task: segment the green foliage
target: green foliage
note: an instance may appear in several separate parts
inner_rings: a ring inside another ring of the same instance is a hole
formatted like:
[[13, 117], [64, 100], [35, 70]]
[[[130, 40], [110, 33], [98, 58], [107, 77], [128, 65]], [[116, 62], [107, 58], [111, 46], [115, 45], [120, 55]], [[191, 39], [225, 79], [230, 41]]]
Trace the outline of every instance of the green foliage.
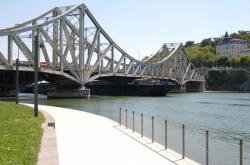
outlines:
[[232, 58], [230, 62], [233, 68], [234, 67], [239, 67], [240, 65], [240, 58], [236, 57], [235, 57], [233, 58]]
[[150, 56], [144, 56], [142, 59], [142, 61], [146, 61], [149, 57]]
[[250, 56], [241, 56], [240, 59], [240, 65], [243, 66], [250, 66]]
[[206, 38], [208, 39], [203, 39], [201, 43], [200, 44], [202, 47], [207, 46], [214, 46], [215, 44], [212, 40], [211, 38]]
[[190, 47], [189, 47], [186, 49], [189, 56], [189, 57], [194, 64], [195, 66], [200, 67], [204, 66], [209, 67], [211, 67], [212, 66], [214, 61], [215, 61], [214, 48], [213, 49], [212, 45], [204, 46], [202, 46], [198, 44]]
[[230, 34], [230, 38], [233, 38], [240, 39], [240, 34], [235, 33], [231, 33], [233, 34]]
[[38, 118], [33, 117], [33, 109], [27, 107], [22, 105], [17, 105], [13, 103], [0, 102], [0, 164], [3, 165], [35, 165], [37, 162], [38, 154], [40, 146], [41, 139], [43, 131], [41, 125], [45, 119], [43, 117], [40, 113]]
[[193, 41], [187, 41], [185, 44], [185, 46], [186, 48], [194, 45], [195, 42]]
[[213, 67], [215, 62], [215, 58], [208, 58], [205, 63], [204, 66], [207, 66], [209, 68]]
[[239, 34], [238, 39], [239, 39], [247, 41], [249, 44], [250, 42], [250, 33], [248, 33], [244, 31], [238, 31], [238, 36]]
[[225, 66], [226, 64], [229, 60], [230, 59], [226, 56], [220, 56], [216, 58], [216, 65], [219, 66]]

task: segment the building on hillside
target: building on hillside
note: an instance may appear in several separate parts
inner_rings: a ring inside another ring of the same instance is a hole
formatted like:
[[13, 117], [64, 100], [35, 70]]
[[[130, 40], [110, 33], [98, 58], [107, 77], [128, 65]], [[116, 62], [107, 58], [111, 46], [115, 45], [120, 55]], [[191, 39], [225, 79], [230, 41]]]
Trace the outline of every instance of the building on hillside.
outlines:
[[240, 51], [240, 56], [243, 55], [250, 55], [250, 48], [245, 49]]
[[240, 56], [246, 54], [250, 54], [250, 49], [248, 49], [248, 43], [246, 41], [239, 39], [234, 39], [230, 38], [227, 32], [226, 32], [225, 36], [223, 40], [217, 43], [216, 48], [216, 55], [224, 55], [229, 57]]

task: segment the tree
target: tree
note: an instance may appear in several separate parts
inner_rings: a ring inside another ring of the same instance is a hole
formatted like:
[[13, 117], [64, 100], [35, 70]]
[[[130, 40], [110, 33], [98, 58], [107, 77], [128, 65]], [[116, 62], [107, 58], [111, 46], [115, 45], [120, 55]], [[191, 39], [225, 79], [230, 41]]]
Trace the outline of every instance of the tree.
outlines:
[[214, 46], [215, 44], [212, 40], [211, 38], [206, 38], [208, 39], [203, 39], [201, 43], [200, 43], [202, 47], [211, 45]]
[[231, 65], [234, 67], [239, 67], [240, 65], [240, 58], [236, 57], [235, 57], [231, 59]]
[[208, 58], [205, 62], [204, 66], [207, 66], [209, 68], [213, 67], [215, 62], [215, 58]]
[[185, 46], [186, 48], [194, 45], [195, 42], [193, 41], [187, 41], [185, 44]]
[[246, 56], [248, 55], [244, 56], [241, 56], [240, 59], [240, 65], [245, 66], [250, 66], [250, 56]]
[[217, 66], [225, 66], [229, 60], [227, 56], [219, 56], [218, 58], [217, 56], [216, 62]]
[[230, 38], [235, 38], [240, 39], [240, 35], [236, 33], [232, 33], [231, 35], [230, 33]]
[[150, 56], [144, 56], [142, 60], [142, 61], [146, 61], [149, 57]]
[[199, 45], [196, 45], [189, 47], [186, 49], [189, 57], [193, 64], [197, 67], [201, 67], [203, 66], [208, 67], [212, 67], [213, 64], [215, 60], [214, 49], [211, 45], [202, 47]]
[[242, 35], [246, 35], [247, 33], [247, 31], [241, 30], [240, 31], [239, 29], [238, 34]]

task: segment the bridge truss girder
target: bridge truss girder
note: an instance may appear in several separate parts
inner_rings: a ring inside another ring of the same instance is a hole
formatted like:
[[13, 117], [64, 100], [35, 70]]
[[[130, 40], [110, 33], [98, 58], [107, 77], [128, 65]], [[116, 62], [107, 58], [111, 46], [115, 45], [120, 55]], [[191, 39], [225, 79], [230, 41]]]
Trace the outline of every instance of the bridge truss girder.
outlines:
[[[39, 59], [48, 62], [48, 69], [59, 71], [63, 74], [68, 74], [73, 77], [78, 83], [83, 85], [100, 77], [111, 76], [120, 76], [142, 78], [150, 78], [171, 79], [176, 80], [179, 84], [183, 84], [188, 81], [204, 81], [204, 74], [200, 72], [196, 69], [188, 58], [182, 44], [164, 44], [160, 50], [153, 56], [146, 61], [142, 62], [135, 59], [118, 46], [104, 30], [99, 24], [86, 6], [82, 4], [78, 6], [63, 7], [61, 8], [57, 7], [49, 11], [34, 19], [7, 29], [0, 30], [0, 38], [8, 36], [7, 49], [7, 57], [0, 51], [0, 62], [4, 65], [12, 66], [13, 52], [14, 45], [19, 49], [25, 58], [25, 59], [32, 67], [34, 63], [34, 49], [35, 51], [34, 39], [35, 35], [39, 35]], [[21, 36], [28, 36], [24, 41]]]

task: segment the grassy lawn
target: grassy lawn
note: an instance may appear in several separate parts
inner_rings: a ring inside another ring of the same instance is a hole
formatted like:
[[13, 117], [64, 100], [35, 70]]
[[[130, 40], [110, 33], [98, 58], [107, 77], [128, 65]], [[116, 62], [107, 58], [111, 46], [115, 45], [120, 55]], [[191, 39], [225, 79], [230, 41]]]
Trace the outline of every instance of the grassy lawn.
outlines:
[[41, 139], [43, 132], [41, 125], [44, 121], [44, 118], [40, 112], [38, 118], [33, 117], [33, 109], [22, 105], [17, 105], [14, 103], [0, 102], [0, 165], [36, 165], [41, 141]]

